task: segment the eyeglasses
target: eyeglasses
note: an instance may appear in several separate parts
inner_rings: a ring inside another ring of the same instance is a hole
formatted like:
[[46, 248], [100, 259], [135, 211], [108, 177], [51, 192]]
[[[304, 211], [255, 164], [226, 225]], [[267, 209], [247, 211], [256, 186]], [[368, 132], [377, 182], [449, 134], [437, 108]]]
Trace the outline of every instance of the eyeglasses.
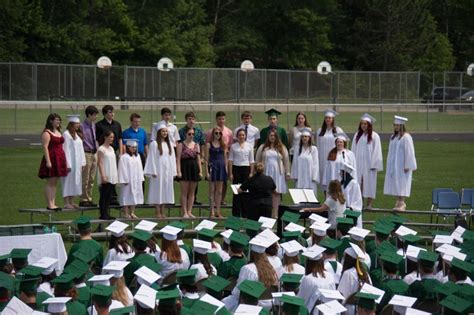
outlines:
[[216, 132], [213, 134], [218, 135], [222, 135], [222, 132]]
[[186, 135], [190, 136], [194, 136], [194, 133], [189, 133]]

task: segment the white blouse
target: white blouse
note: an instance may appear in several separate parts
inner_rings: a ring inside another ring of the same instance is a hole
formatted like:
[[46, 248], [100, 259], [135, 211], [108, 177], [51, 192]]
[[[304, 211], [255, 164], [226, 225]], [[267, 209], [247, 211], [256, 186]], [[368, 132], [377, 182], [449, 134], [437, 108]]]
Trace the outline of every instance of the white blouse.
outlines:
[[[98, 149], [99, 152], [102, 152], [103, 156], [102, 160], [104, 171], [104, 175], [106, 176], [109, 183], [114, 185], [118, 183], [118, 177], [117, 162], [115, 152], [112, 146], [109, 146], [109, 148], [105, 148], [104, 146], [100, 146]], [[97, 168], [98, 174], [97, 173], [98, 184], [101, 185], [102, 183], [102, 179], [100, 175], [99, 165]]]
[[254, 157], [253, 147], [250, 143], [246, 142], [245, 142], [243, 147], [242, 148], [239, 142], [232, 144], [229, 154], [229, 161], [232, 161], [234, 166], [251, 166], [249, 165], [255, 162]]

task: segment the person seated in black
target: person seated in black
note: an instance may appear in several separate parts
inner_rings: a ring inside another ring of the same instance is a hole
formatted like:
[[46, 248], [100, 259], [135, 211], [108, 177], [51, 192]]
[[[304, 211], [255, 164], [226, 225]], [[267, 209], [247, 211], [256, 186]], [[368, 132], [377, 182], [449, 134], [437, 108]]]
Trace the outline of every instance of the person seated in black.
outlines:
[[257, 163], [255, 170], [256, 170], [255, 175], [251, 177], [240, 186], [238, 192], [241, 193], [248, 191], [249, 196], [247, 209], [248, 219], [257, 221], [262, 216], [271, 217], [272, 211], [272, 194], [275, 190], [276, 186], [272, 178], [264, 174], [264, 167], [263, 163]]

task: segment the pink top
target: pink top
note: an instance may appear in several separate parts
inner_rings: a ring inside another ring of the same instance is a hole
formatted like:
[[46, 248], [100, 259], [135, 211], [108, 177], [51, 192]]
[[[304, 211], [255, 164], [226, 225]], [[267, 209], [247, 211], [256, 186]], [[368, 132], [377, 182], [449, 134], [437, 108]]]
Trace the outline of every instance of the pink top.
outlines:
[[182, 148], [181, 159], [195, 159], [200, 152], [199, 145], [197, 145], [196, 142], [193, 148], [191, 148], [187, 147], [183, 142], [182, 144]]

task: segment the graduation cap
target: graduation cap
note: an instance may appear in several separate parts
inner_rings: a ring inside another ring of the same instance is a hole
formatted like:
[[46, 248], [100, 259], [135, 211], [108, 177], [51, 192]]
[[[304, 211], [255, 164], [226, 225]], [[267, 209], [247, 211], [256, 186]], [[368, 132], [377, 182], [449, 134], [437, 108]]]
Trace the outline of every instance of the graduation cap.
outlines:
[[299, 240], [297, 239], [301, 236], [301, 232], [297, 231], [286, 231], [282, 232], [282, 236], [286, 241], [295, 240]]
[[402, 216], [396, 215], [395, 214], [385, 218], [392, 223], [397, 227], [401, 225], [408, 220]]
[[421, 264], [425, 266], [432, 267], [434, 266], [439, 257], [439, 256], [437, 253], [429, 251], [420, 251], [418, 255], [418, 260], [420, 263]]
[[231, 282], [228, 280], [219, 276], [215, 275], [213, 275], [202, 282], [202, 285], [207, 289], [206, 291], [212, 295], [216, 297], [220, 295], [220, 294]]
[[359, 246], [353, 243], [349, 243], [350, 247], [349, 247], [345, 249], [344, 253], [355, 259], [359, 258], [363, 259], [365, 258], [365, 254]]
[[198, 231], [204, 228], [206, 228], [210, 230], [212, 230], [217, 224], [216, 222], [204, 219], [194, 228]]
[[66, 115], [68, 122], [76, 123], [80, 123], [80, 115], [76, 114], [69, 114], [71, 115]]
[[189, 225], [184, 222], [175, 220], [169, 223], [168, 224], [168, 225], [178, 228], [182, 230], [186, 229], [188, 226]]
[[370, 122], [368, 123], [373, 124], [377, 121], [376, 120], [374, 117], [367, 113], [366, 113], [361, 116], [360, 120]]
[[91, 286], [103, 285], [104, 286], [110, 286], [110, 279], [114, 277], [113, 276], [112, 274], [104, 274], [100, 275], [95, 275], [87, 280], [91, 283], [93, 284]]
[[384, 238], [388, 237], [391, 233], [393, 229], [391, 226], [383, 223], [379, 224], [375, 224], [374, 227], [374, 231], [377, 237], [380, 238]]
[[283, 294], [280, 298], [280, 300], [283, 304], [282, 309], [283, 307], [283, 312], [286, 314], [299, 314], [299, 312], [300, 308], [304, 306], [305, 302], [303, 298], [295, 296], [291, 296]]
[[213, 241], [214, 237], [216, 237], [219, 233], [218, 231], [206, 228], [201, 228], [203, 229], [198, 230], [197, 235], [199, 239], [204, 241], [211, 242]]
[[394, 252], [386, 251], [380, 256], [380, 259], [385, 263], [383, 264], [388, 264], [394, 266], [394, 267], [398, 267], [398, 264], [403, 260], [403, 256], [401, 256]]
[[299, 287], [300, 286], [303, 275], [301, 274], [294, 274], [286, 273], [281, 276], [280, 281], [284, 284], [286, 288], [295, 289]]
[[295, 240], [291, 240], [291, 241], [280, 244], [280, 245], [283, 249], [285, 254], [286, 255], [290, 257], [294, 257], [298, 255], [304, 248], [300, 243]]
[[8, 262], [10, 258], [10, 253], [4, 255], [0, 255], [0, 266], [3, 266], [8, 263]]
[[218, 309], [219, 307], [210, 303], [200, 300], [196, 300], [193, 304], [189, 310], [191, 314], [208, 315], [214, 315]]
[[24, 315], [43, 314], [47, 314], [45, 313], [35, 311], [15, 296], [14, 295], [5, 307], [2, 312], [2, 314], [19, 314]]
[[130, 306], [118, 308], [113, 309], [109, 311], [109, 314], [112, 315], [128, 315], [131, 313], [135, 313], [135, 306], [133, 305]]
[[323, 314], [338, 314], [346, 312], [347, 310], [341, 303], [336, 300], [332, 300], [332, 301], [325, 303], [317, 305], [316, 308]]
[[337, 217], [336, 220], [337, 225], [337, 229], [347, 232], [354, 224], [354, 221], [350, 218]]
[[267, 117], [271, 117], [275, 116], [277, 117], [282, 114], [281, 112], [273, 108], [270, 109], [264, 112], [269, 116]]
[[[174, 286], [174, 288], [170, 289], [163, 289], [163, 288], [157, 292], [156, 297], [159, 301], [159, 304], [164, 305], [175, 305], [176, 303], [176, 299], [180, 298], [180, 293], [179, 289]], [[199, 313], [195, 313], [193, 314], [197, 314]]]
[[295, 213], [290, 211], [285, 211], [282, 216], [281, 219], [282, 222], [289, 223], [295, 223], [295, 224], [299, 221], [300, 217], [300, 215], [299, 213]]
[[228, 229], [220, 233], [220, 234], [223, 238], [224, 243], [229, 244], [230, 244], [230, 239], [229, 239], [231, 235], [234, 231], [232, 229]]
[[273, 244], [270, 244], [266, 241], [263, 239], [258, 237], [258, 235], [257, 235], [249, 241], [250, 246], [251, 245], [250, 249], [255, 252], [261, 254], [263, 254], [267, 248], [271, 246]]
[[[346, 209], [343, 214], [347, 217], [354, 219], [352, 220], [356, 220], [361, 216], [361, 212], [360, 211], [356, 211], [348, 209]], [[353, 168], [352, 165], [351, 167]]]
[[230, 229], [236, 231], [240, 231], [240, 230], [242, 227], [242, 222], [240, 219], [233, 216], [229, 216], [224, 223], [224, 227], [227, 229]]
[[335, 253], [337, 249], [342, 243], [342, 241], [330, 238], [331, 237], [325, 237], [319, 244], [319, 245], [325, 248], [327, 253], [330, 254], [331, 254]]
[[459, 270], [463, 272], [470, 273], [474, 270], [474, 264], [467, 262], [457, 258], [453, 258], [451, 262], [451, 269], [455, 269]]
[[335, 134], [335, 138], [336, 142], [337, 140], [341, 140], [347, 142], [351, 141], [350, 140], [347, 134], [343, 132], [339, 133], [337, 133]]
[[412, 234], [407, 234], [401, 237], [401, 238], [405, 243], [413, 245], [422, 240], [422, 238], [420, 236]]
[[240, 294], [244, 295], [248, 298], [252, 300], [257, 301], [262, 295], [265, 291], [266, 289], [264, 285], [261, 282], [257, 281], [247, 280], [245, 280], [239, 284], [238, 289], [240, 290]]
[[292, 232], [297, 231], [301, 233], [303, 233], [305, 231], [305, 227], [295, 223], [291, 222], [285, 226], [284, 229], [285, 231], [289, 231]]
[[230, 244], [232, 247], [241, 248], [242, 248], [248, 245], [249, 241], [249, 237], [246, 235], [239, 232], [233, 232], [230, 236], [229, 241], [230, 239]]
[[[406, 307], [407, 308], [409, 308], [413, 306], [417, 299], [417, 298], [395, 294], [389, 302], [389, 304], [394, 306], [394, 311], [401, 314], [405, 314]], [[387, 282], [387, 284], [389, 283], [391, 282]]]
[[160, 230], [160, 231], [162, 234], [163, 238], [169, 241], [173, 241], [177, 240], [177, 236], [181, 231], [182, 230], [178, 228], [173, 226], [167, 225], [165, 227]]
[[312, 213], [309, 217], [311, 224], [314, 224], [316, 222], [326, 223], [328, 220], [328, 218], [326, 218], [315, 213]]
[[154, 270], [150, 268], [148, 267], [150, 266], [143, 266], [134, 272], [134, 273], [139, 284], [144, 285], [151, 286], [161, 278], [162, 277], [158, 274], [156, 269]]
[[112, 286], [107, 286], [99, 284], [91, 288], [90, 292], [92, 297], [92, 300], [99, 302], [99, 304], [103, 305], [107, 305], [111, 301], [113, 292], [116, 288]]
[[355, 240], [356, 241], [363, 241], [368, 234], [370, 233], [370, 230], [365, 229], [357, 227], [352, 227], [348, 232], [349, 235], [350, 233], [351, 238]]
[[69, 297], [54, 297], [46, 299], [43, 303], [43, 304], [47, 304], [47, 311], [51, 313], [61, 313], [66, 311], [66, 303], [70, 301], [73, 298]]
[[327, 232], [327, 231], [331, 226], [331, 224], [317, 221], [318, 222], [314, 222], [310, 227], [315, 235], [320, 236], [326, 236]]
[[157, 291], [150, 287], [144, 284], [142, 284], [134, 296], [134, 300], [143, 308], [148, 309], [152, 309], [154, 310], [156, 306], [157, 295]]
[[9, 291], [13, 291], [14, 289], [14, 278], [7, 274], [3, 272], [0, 272], [0, 288], [4, 288]]
[[13, 248], [10, 253], [10, 257], [12, 260], [13, 261], [18, 261], [27, 260], [28, 258], [29, 253], [33, 250], [29, 248]]
[[23, 279], [32, 278], [36, 278], [40, 276], [44, 270], [44, 268], [39, 267], [31, 265], [29, 265], [25, 267], [18, 273], [22, 275], [23, 275]]
[[472, 302], [469, 301], [454, 295], [449, 295], [440, 302], [439, 304], [448, 309], [458, 313], [458, 314], [462, 314], [468, 310], [471, 306]]
[[72, 263], [67, 266], [65, 271], [71, 272], [75, 277], [77, 279], [78, 279], [85, 275], [89, 270], [89, 265], [83, 261], [79, 259], [75, 259]]
[[124, 139], [124, 141], [127, 147], [128, 146], [133, 147], [137, 147], [138, 145], [139, 140], [137, 139]]
[[116, 220], [108, 226], [107, 225], [106, 230], [111, 232], [113, 236], [117, 237], [117, 238], [122, 236], [125, 234], [125, 230], [129, 225], [120, 221]]
[[263, 308], [259, 306], [253, 305], [243, 304], [239, 304], [234, 313], [234, 315], [251, 315], [260, 314]]
[[[401, 295], [406, 294], [409, 289], [409, 285], [402, 280], [398, 280], [400, 281], [387, 281], [385, 284], [386, 288], [390, 290], [391, 290], [392, 293], [395, 294]], [[411, 307], [411, 305], [408, 306]], [[395, 305], [397, 304], [392, 304]]]
[[64, 272], [62, 274], [51, 281], [51, 283], [53, 283], [55, 287], [59, 288], [61, 291], [66, 292], [73, 288], [74, 284], [73, 282], [76, 276], [72, 273]]
[[157, 223], [155, 222], [145, 220], [141, 220], [135, 227], [135, 230], [140, 230], [152, 233], [153, 229], [157, 226]]
[[311, 137], [312, 133], [312, 130], [308, 128], [303, 128], [300, 132], [301, 136], [306, 136]]
[[230, 315], [230, 312], [225, 308], [225, 304], [223, 302], [209, 294], [206, 294], [200, 298], [198, 302], [204, 302], [213, 306], [216, 307], [214, 313], [209, 313], [209, 315], [214, 315], [212, 314], [221, 315]]
[[445, 297], [450, 295], [455, 294], [461, 290], [461, 287], [457, 285], [453, 282], [452, 281], [448, 281], [448, 282], [438, 284], [434, 289], [435, 292]]
[[86, 263], [89, 263], [96, 258], [99, 254], [99, 253], [96, 249], [89, 247], [87, 247], [83, 246], [73, 253], [73, 256], [76, 258], [81, 260]]
[[193, 251], [200, 254], [205, 255], [212, 249], [212, 244], [211, 242], [195, 239], [193, 239]]
[[318, 260], [322, 259], [324, 251], [326, 250], [325, 248], [317, 245], [314, 245], [310, 247], [305, 249], [304, 250], [302, 255], [306, 257], [310, 260]]
[[244, 222], [243, 226], [246, 230], [247, 234], [252, 235], [256, 235], [260, 229], [260, 228], [263, 224], [260, 222], [254, 220], [248, 219]]
[[40, 276], [36, 278], [25, 278], [20, 280], [20, 284], [19, 286], [20, 292], [25, 292], [27, 293], [32, 292], [36, 292], [38, 285], [41, 280]]
[[77, 225], [77, 228], [81, 231], [83, 231], [89, 229], [91, 226], [91, 222], [90, 224], [91, 218], [87, 216], [81, 216], [72, 222]]
[[325, 109], [324, 116], [325, 117], [334, 117], [338, 115], [339, 114], [335, 111], [331, 109], [327, 109], [326, 111]]
[[426, 251], [426, 249], [410, 245], [408, 245], [405, 254], [406, 258], [412, 261], [416, 262], [418, 261], [418, 257], [421, 251]]
[[277, 220], [272, 218], [261, 216], [257, 221], [262, 223], [261, 228], [266, 229], [273, 229], [274, 226]]
[[412, 234], [412, 235], [416, 235], [417, 233], [416, 231], [409, 228], [405, 226], [401, 225], [396, 229], [395, 234], [400, 238], [402, 238], [404, 236]]
[[402, 117], [403, 116], [394, 115], [394, 124], [400, 125], [404, 125], [407, 121], [408, 123], [408, 118]]
[[375, 310], [376, 306], [376, 302], [375, 302], [379, 297], [379, 296], [374, 294], [361, 292], [359, 292], [354, 296], [358, 298], [357, 303], [358, 306], [365, 309], [370, 310]]
[[122, 277], [124, 272], [124, 268], [131, 262], [127, 261], [112, 261], [107, 264], [107, 265], [103, 267], [103, 271], [108, 272], [106, 273], [112, 274], [114, 278], [120, 278]]
[[31, 265], [38, 267], [43, 268], [42, 274], [44, 275], [48, 275], [52, 273], [54, 270], [54, 266], [58, 261], [58, 259], [49, 257], [43, 257], [38, 261]]

